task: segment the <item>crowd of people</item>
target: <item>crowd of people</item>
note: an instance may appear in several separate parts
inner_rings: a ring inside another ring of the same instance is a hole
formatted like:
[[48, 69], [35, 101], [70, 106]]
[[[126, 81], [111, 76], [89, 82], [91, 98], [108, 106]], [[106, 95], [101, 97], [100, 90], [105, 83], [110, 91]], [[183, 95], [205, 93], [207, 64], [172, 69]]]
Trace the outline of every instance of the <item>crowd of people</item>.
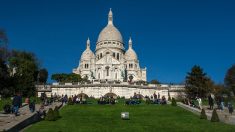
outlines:
[[67, 103], [74, 104], [87, 104], [87, 100], [85, 99], [88, 98], [84, 96], [86, 95], [73, 95], [70, 97], [67, 96], [67, 93], [66, 95], [62, 95], [60, 98], [60, 100], [62, 103], [63, 104], [69, 104]]
[[167, 100], [166, 100], [165, 96], [162, 96], [162, 98], [158, 92], [158, 94], [154, 93], [153, 95], [149, 97], [150, 96], [146, 96], [144, 97], [139, 94], [134, 93], [134, 96], [129, 99], [125, 101], [125, 104], [130, 105], [134, 105], [139, 104], [143, 101], [141, 100], [146, 100], [144, 101], [148, 104], [167, 104]]
[[[223, 96], [216, 96], [216, 98], [213, 94], [209, 94], [207, 98], [209, 107], [208, 109], [210, 110], [217, 109], [222, 111], [226, 108], [224, 107], [227, 107], [230, 114], [234, 113], [233, 112], [233, 107], [232, 103], [228, 101], [229, 102], [225, 103], [225, 100]], [[202, 105], [202, 100], [201, 98], [197, 96], [196, 98], [185, 98], [183, 101], [183, 103], [192, 107], [199, 108], [197, 109], [201, 109], [203, 108]], [[216, 108], [214, 107], [217, 106]]]
[[105, 96], [107, 97], [101, 96], [97, 102], [99, 104], [103, 104], [101, 105], [106, 104], [110, 104], [114, 105], [116, 102], [115, 98], [112, 96]]

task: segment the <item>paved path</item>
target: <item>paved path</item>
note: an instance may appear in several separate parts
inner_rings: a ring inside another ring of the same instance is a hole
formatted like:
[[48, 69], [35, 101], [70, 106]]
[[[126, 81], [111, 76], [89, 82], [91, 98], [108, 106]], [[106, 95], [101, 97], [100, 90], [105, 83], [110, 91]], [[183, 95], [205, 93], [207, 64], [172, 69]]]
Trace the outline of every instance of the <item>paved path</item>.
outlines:
[[[223, 111], [219, 110], [217, 110], [217, 113], [219, 117], [220, 121], [228, 124], [232, 124], [235, 125], [235, 113], [231, 114], [233, 115], [229, 114], [228, 109], [226, 106]], [[200, 109], [192, 107], [188, 105], [186, 105], [180, 102], [177, 102], [178, 106], [179, 106], [198, 115], [200, 115], [201, 111]], [[213, 110], [209, 110], [209, 108], [208, 110], [209, 106], [203, 106], [203, 107], [205, 110], [208, 120], [210, 120], [212, 115]]]
[[[18, 124], [35, 115], [36, 113], [37, 110], [38, 112], [40, 105], [38, 104], [35, 105], [36, 109], [34, 113], [30, 112], [28, 105], [26, 105], [19, 109], [19, 111], [20, 115], [18, 116], [13, 115], [15, 114], [3, 114], [3, 112], [0, 112], [0, 131], [3, 131], [8, 130], [12, 128]], [[56, 102], [49, 106], [45, 106], [45, 110], [48, 110], [50, 108], [54, 108], [55, 106], [59, 106], [61, 103]]]

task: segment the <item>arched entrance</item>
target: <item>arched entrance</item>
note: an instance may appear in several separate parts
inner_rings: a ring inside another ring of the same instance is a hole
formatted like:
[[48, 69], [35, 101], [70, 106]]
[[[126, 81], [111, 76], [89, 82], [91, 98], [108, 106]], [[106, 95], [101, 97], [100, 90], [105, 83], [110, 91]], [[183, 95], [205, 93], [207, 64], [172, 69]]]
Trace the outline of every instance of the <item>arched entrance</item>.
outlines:
[[109, 97], [107, 98], [112, 97], [115, 99], [117, 98], [117, 95], [114, 93], [108, 92], [110, 93], [107, 93], [103, 96], [105, 97]]
[[137, 95], [135, 92], [133, 98], [136, 99], [143, 99], [144, 97], [142, 94], [138, 93]]

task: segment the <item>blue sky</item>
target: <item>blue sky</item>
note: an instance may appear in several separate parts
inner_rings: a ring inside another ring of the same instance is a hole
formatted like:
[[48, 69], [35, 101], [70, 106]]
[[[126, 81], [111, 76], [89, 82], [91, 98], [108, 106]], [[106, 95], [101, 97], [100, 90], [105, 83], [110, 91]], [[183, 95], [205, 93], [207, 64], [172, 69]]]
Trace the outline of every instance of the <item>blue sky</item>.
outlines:
[[142, 67], [147, 67], [147, 74], [148, 80], [157, 79], [161, 82], [166, 83], [180, 83], [184, 81], [187, 72], [191, 69], [193, 65], [200, 65], [209, 76], [217, 83], [222, 83], [227, 69], [232, 66], [235, 62], [235, 1], [231, 0], [210, 1], [202, 0], [118, 0], [49, 0], [0, 0], [0, 28], [4, 28], [7, 32], [10, 41], [9, 46], [12, 49], [26, 50], [35, 53], [40, 60], [43, 67], [47, 68], [50, 74], [63, 72], [70, 73], [73, 68], [77, 67], [80, 57], [86, 45], [87, 38], [90, 37], [91, 43], [91, 47], [94, 51], [99, 32], [107, 25], [107, 15], [110, 7], [114, 15], [114, 24], [121, 32], [125, 42], [126, 50], [129, 36], [131, 36], [133, 41], [133, 46], [138, 55]]

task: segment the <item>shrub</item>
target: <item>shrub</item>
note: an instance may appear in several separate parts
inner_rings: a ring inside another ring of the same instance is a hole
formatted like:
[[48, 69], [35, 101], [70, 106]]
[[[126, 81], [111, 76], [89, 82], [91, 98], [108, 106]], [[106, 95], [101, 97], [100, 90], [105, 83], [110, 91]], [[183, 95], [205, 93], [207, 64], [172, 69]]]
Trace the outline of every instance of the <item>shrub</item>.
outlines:
[[52, 108], [49, 108], [49, 109], [46, 115], [45, 120], [50, 121], [55, 121], [56, 119], [54, 115], [54, 112]]
[[59, 113], [59, 107], [55, 106], [54, 111], [54, 115], [55, 119], [59, 119], [61, 117]]
[[146, 104], [151, 104], [151, 101], [148, 97], [146, 100]]
[[71, 97], [68, 99], [68, 105], [73, 105], [74, 104]]
[[175, 98], [172, 98], [171, 106], [172, 105], [173, 106], [177, 106], [177, 104]]
[[205, 112], [205, 109], [202, 109], [201, 112], [200, 119], [204, 119], [207, 120], [207, 116]]
[[12, 109], [11, 111], [11, 105], [7, 104], [5, 105], [4, 105], [3, 109], [5, 113], [6, 114], [7, 114], [11, 113]]
[[171, 101], [171, 97], [169, 95], [168, 97], [168, 101]]
[[214, 109], [212, 114], [211, 121], [212, 122], [219, 122], [220, 121], [218, 115], [216, 111], [216, 109]]

